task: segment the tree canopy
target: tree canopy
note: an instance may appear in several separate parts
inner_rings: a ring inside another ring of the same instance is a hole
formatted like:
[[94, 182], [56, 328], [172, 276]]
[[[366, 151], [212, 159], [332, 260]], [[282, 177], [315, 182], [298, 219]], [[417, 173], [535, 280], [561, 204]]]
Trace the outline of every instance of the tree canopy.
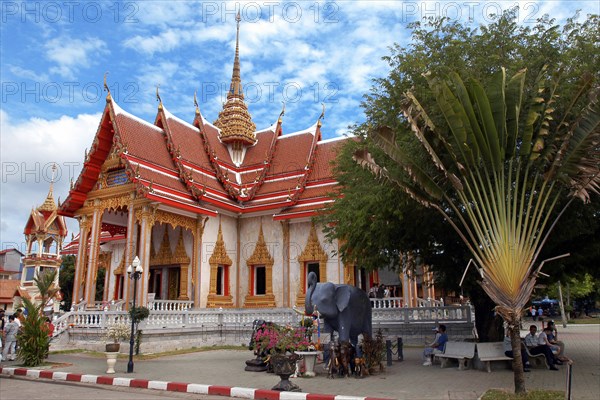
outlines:
[[[435, 19], [409, 24], [413, 38], [407, 46], [395, 45], [385, 58], [391, 67], [388, 76], [376, 80], [362, 105], [367, 117], [366, 123], [352, 127], [352, 132], [357, 138], [366, 142], [375, 158], [381, 160], [381, 154], [372, 144], [366, 132], [373, 126], [388, 125], [398, 133], [397, 138], [405, 147], [417, 149], [420, 145], [412, 133], [401, 113], [406, 92], [418, 93], [420, 102], [425, 106], [434, 103], [434, 96], [429, 90], [425, 72], [439, 75], [454, 71], [466, 71], [485, 85], [493, 72], [505, 66], [508, 77], [527, 66], [528, 72], [524, 86], [527, 92], [533, 90], [536, 76], [546, 64], [549, 73], [562, 76], [557, 91], [561, 93], [554, 106], [559, 111], [569, 106], [562, 100], [571, 98], [584, 78], [598, 83], [600, 56], [598, 48], [600, 25], [598, 15], [589, 15], [581, 23], [577, 14], [561, 27], [546, 15], [533, 27], [517, 24], [514, 10], [503, 13], [494, 23], [474, 28], [442, 19]], [[352, 160], [352, 154], [359, 145], [358, 141], [348, 141], [336, 161], [336, 176], [341, 185], [341, 193], [335, 193], [337, 200], [319, 220], [329, 222], [328, 237], [342, 239], [341, 256], [368, 269], [399, 265], [399, 251], [418, 250], [426, 263], [432, 264], [447, 288], [456, 289], [464, 267], [470, 257], [463, 246], [457, 241], [449, 225], [436, 214], [413, 202], [399, 189], [371, 179]], [[597, 211], [599, 202], [595, 198], [592, 207], [580, 207], [578, 203], [568, 211], [569, 216], [577, 210], [591, 217], [583, 221], [578, 218], [570, 218], [569, 229], [572, 233], [596, 232], [600, 226], [600, 217]], [[580, 255], [589, 259], [598, 255], [590, 241], [577, 241], [588, 249]], [[442, 114], [434, 110], [428, 114], [437, 126], [447, 127]], [[571, 262], [572, 258], [550, 266], [559, 274], [561, 266]], [[561, 251], [559, 243], [551, 238], [547, 248]], [[582, 98], [574, 108], [575, 112], [582, 109], [589, 99]], [[426, 158], [422, 158], [424, 168], [429, 168]], [[579, 229], [578, 224], [588, 224], [587, 229]], [[397, 167], [386, 163], [387, 168], [392, 169]], [[553, 252], [549, 257], [561, 254]]]

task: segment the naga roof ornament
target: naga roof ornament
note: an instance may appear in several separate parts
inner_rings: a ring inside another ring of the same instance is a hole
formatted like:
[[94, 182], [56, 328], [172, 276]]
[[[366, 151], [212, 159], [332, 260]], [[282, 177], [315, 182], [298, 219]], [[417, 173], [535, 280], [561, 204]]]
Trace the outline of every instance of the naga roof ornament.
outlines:
[[237, 24], [236, 43], [234, 62], [232, 77], [229, 91], [227, 95], [227, 99], [223, 106], [223, 108], [214, 124], [217, 127], [221, 130], [220, 138], [224, 143], [239, 142], [249, 145], [253, 145], [256, 141], [255, 132], [256, 127], [252, 120], [247, 106], [244, 101], [244, 97], [240, 71], [239, 50], [239, 30], [241, 18], [239, 11], [236, 17]]

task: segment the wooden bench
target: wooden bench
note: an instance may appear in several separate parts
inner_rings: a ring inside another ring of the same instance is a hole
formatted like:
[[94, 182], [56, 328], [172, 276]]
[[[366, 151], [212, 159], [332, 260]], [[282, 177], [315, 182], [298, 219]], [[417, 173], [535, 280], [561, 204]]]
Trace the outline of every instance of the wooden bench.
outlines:
[[489, 342], [487, 343], [477, 343], [477, 352], [479, 360], [485, 363], [487, 372], [490, 373], [491, 371], [491, 361], [512, 361], [512, 358], [505, 355], [503, 346], [503, 342]]
[[446, 368], [449, 359], [457, 359], [459, 366], [458, 370], [463, 370], [468, 368], [475, 354], [475, 343], [471, 342], [450, 342], [450, 341], [446, 343], [444, 353], [440, 354], [434, 354], [434, 357], [440, 358], [441, 368]]

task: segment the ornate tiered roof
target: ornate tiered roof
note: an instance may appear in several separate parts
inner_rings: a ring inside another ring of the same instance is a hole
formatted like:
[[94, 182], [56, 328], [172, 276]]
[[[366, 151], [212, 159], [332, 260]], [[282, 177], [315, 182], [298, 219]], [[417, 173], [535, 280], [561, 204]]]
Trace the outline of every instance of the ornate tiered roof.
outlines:
[[[189, 123], [170, 113], [161, 100], [153, 125], [121, 109], [109, 94], [97, 132], [81, 173], [60, 209], [61, 214], [72, 216], [83, 206], [90, 192], [115, 183], [132, 183], [137, 193], [151, 200], [194, 213], [214, 216], [221, 212], [240, 214], [273, 212], [276, 219], [298, 218], [312, 215], [331, 200], [327, 195], [336, 189], [337, 183], [333, 177], [330, 162], [336, 155], [342, 139], [322, 141], [320, 116], [312, 127], [291, 134], [283, 135], [281, 114], [275, 123], [268, 128], [256, 131], [243, 100], [239, 63], [239, 22], [238, 18], [233, 76], [227, 102], [214, 125], [207, 121], [196, 106], [194, 122]], [[114, 156], [120, 159], [119, 165], [128, 182], [112, 180], [107, 175], [118, 175], [120, 171], [103, 168], [107, 159]]]
[[54, 173], [56, 170], [56, 166], [52, 166], [53, 176], [50, 183], [49, 191], [45, 200], [41, 205], [34, 209], [32, 209], [24, 230], [24, 235], [40, 234], [50, 232], [63, 236], [67, 235], [67, 227], [63, 216], [58, 215], [58, 207], [54, 199], [53, 194]]

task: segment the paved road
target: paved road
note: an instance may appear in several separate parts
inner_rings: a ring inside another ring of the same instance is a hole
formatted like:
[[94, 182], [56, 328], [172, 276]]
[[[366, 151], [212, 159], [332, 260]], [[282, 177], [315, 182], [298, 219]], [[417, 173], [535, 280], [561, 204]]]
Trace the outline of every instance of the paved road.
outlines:
[[[514, 389], [513, 372], [498, 362], [492, 373], [475, 370], [459, 371], [455, 368], [423, 367], [421, 363], [422, 348], [404, 348], [404, 362], [395, 362], [380, 374], [363, 379], [346, 378], [330, 380], [323, 374], [311, 379], [297, 378], [293, 380], [307, 393], [312, 393], [393, 398], [405, 400], [428, 399], [444, 400], [459, 399], [463, 400], [476, 399], [489, 388]], [[136, 360], [134, 374], [125, 373], [127, 360], [125, 356], [117, 362], [115, 377], [131, 378], [265, 389], [270, 389], [279, 379], [272, 374], [244, 371], [245, 360], [252, 358], [251, 351], [212, 350], [181, 355], [165, 356], [148, 360]], [[571, 325], [565, 329], [559, 328], [560, 339], [566, 343], [566, 355], [574, 359], [573, 374], [574, 399], [582, 400], [595, 400], [600, 398], [600, 325]], [[51, 354], [49, 361], [66, 364], [53, 370], [96, 375], [106, 375], [106, 360], [103, 356], [94, 357], [87, 353]], [[565, 390], [566, 369], [563, 365], [559, 371], [536, 369], [526, 375], [526, 388]], [[19, 363], [10, 363], [12, 367]]]

